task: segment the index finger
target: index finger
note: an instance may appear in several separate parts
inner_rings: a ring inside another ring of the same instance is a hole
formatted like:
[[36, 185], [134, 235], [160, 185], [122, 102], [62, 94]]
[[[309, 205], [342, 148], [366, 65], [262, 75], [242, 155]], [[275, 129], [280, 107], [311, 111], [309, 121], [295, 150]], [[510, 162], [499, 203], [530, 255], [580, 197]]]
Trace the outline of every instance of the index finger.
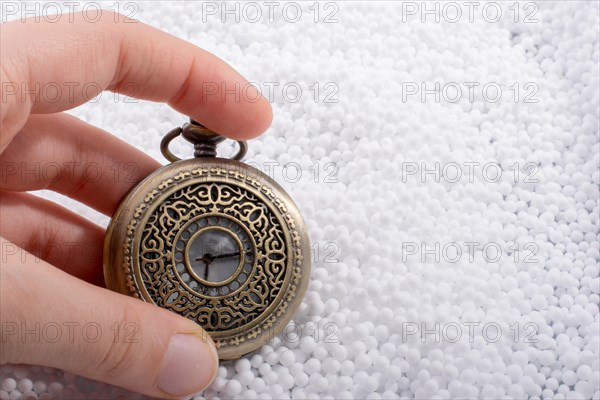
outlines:
[[234, 139], [254, 138], [269, 127], [272, 117], [271, 106], [249, 82], [221, 59], [189, 43], [140, 22], [127, 23], [124, 16], [103, 9], [102, 15], [96, 23], [88, 22], [79, 13], [71, 20], [62, 18], [56, 23], [31, 19], [2, 24], [0, 39], [0, 76], [2, 83], [2, 106], [0, 110], [1, 129], [0, 150], [2, 150], [25, 123], [30, 113], [52, 113], [66, 110], [86, 102], [99, 93], [89, 94], [94, 88], [130, 94], [132, 86], [136, 89], [133, 97], [167, 103], [178, 111], [193, 118], [213, 130]]

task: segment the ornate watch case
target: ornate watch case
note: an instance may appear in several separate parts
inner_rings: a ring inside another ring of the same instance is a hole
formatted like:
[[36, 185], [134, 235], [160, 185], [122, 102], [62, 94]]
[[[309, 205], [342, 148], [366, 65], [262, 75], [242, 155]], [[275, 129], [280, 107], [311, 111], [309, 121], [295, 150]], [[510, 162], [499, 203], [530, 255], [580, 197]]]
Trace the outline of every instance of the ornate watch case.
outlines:
[[[246, 142], [239, 142], [240, 148], [234, 160], [216, 158], [216, 145], [225, 139], [192, 120], [167, 134], [161, 144], [162, 152], [172, 163], [157, 170], [130, 191], [112, 218], [106, 234], [104, 253], [104, 274], [107, 287], [120, 293], [127, 294], [177, 313], [201, 325], [213, 338], [221, 359], [235, 359], [260, 347], [281, 332], [299, 306], [307, 287], [311, 267], [309, 240], [304, 222], [298, 209], [286, 192], [273, 180], [258, 170], [239, 162], [246, 150]], [[180, 135], [195, 145], [195, 159], [179, 160], [167, 149], [170, 141]]]

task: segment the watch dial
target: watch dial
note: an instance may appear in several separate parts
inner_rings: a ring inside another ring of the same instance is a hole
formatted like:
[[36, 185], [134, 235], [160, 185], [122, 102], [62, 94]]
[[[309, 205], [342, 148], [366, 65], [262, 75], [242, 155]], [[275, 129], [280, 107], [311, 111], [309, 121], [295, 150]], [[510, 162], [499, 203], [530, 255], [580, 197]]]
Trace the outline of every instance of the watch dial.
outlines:
[[229, 232], [219, 229], [208, 229], [201, 232], [192, 239], [188, 248], [188, 258], [191, 264], [191, 267], [196, 276], [208, 282], [215, 283], [225, 281], [231, 277], [239, 267], [242, 256], [242, 250], [239, 244]]
[[208, 296], [222, 296], [231, 294], [241, 288], [247, 281], [253, 271], [255, 256], [253, 241], [248, 232], [239, 222], [224, 215], [213, 215], [209, 216], [201, 215], [184, 225], [177, 235], [174, 256], [177, 275], [182, 283], [198, 294]]

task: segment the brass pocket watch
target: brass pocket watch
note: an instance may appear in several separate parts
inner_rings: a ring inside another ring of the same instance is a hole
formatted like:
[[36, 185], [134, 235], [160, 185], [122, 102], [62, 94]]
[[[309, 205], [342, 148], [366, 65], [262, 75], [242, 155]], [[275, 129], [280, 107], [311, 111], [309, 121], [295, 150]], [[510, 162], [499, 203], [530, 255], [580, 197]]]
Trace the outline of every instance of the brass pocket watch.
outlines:
[[[168, 133], [161, 142], [161, 152], [172, 163], [157, 170], [131, 190], [114, 214], [107, 230], [104, 249], [104, 274], [107, 287], [122, 294], [127, 294], [177, 313], [201, 325], [213, 337], [220, 359], [235, 359], [260, 347], [281, 332], [299, 306], [308, 285], [311, 264], [309, 241], [306, 227], [298, 209], [289, 196], [276, 182], [258, 170], [240, 162], [246, 152], [246, 142], [239, 142], [239, 151], [233, 159], [216, 158], [216, 145], [226, 139], [192, 120]], [[170, 142], [179, 135], [195, 145], [194, 159], [180, 160], [167, 149]]]

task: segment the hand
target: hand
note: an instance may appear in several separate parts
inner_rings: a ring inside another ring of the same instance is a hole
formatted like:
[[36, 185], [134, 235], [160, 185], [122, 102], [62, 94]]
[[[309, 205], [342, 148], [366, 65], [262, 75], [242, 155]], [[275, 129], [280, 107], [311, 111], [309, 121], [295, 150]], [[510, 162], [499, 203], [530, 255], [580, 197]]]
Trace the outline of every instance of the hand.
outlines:
[[240, 255], [239, 251], [234, 253], [230, 253], [213, 256], [212, 255], [208, 253], [206, 254], [202, 257], [196, 258], [196, 261], [201, 261], [207, 265], [218, 259], [233, 258], [238, 256]]
[[[239, 102], [223, 102], [220, 95], [202, 96], [203, 82], [214, 82], [230, 89], [238, 82], [242, 87], [248, 82], [222, 60], [190, 44], [138, 22], [124, 24], [123, 17], [104, 10], [100, 22], [88, 23], [78, 14], [73, 21], [62, 17], [58, 23], [28, 20], [2, 24], [1, 57], [2, 105], [0, 111], [0, 165], [2, 169], [0, 216], [0, 313], [2, 325], [0, 363], [20, 363], [50, 366], [156, 397], [187, 397], [203, 389], [214, 379], [218, 363], [214, 344], [201, 327], [188, 319], [138, 300], [103, 289], [102, 258], [104, 230], [66, 208], [25, 192], [30, 190], [49, 189], [68, 196], [110, 216], [132, 186], [131, 182], [115, 181], [111, 166], [135, 162], [134, 181], [139, 181], [160, 166], [155, 160], [109, 134], [62, 112], [86, 102], [90, 95], [80, 90], [85, 84], [95, 83], [105, 90], [128, 93], [132, 83], [137, 88], [136, 97], [168, 104], [176, 110], [233, 139], [242, 140], [257, 136], [269, 126], [272, 118], [270, 104], [264, 99], [255, 102], [249, 89]], [[81, 168], [68, 167], [88, 164], [101, 165], [102, 175], [91, 183]], [[30, 173], [49, 165], [60, 168], [52, 174]], [[62, 88], [58, 96], [41, 92], [52, 84]], [[74, 81], [80, 84], [71, 91], [67, 90]]]

